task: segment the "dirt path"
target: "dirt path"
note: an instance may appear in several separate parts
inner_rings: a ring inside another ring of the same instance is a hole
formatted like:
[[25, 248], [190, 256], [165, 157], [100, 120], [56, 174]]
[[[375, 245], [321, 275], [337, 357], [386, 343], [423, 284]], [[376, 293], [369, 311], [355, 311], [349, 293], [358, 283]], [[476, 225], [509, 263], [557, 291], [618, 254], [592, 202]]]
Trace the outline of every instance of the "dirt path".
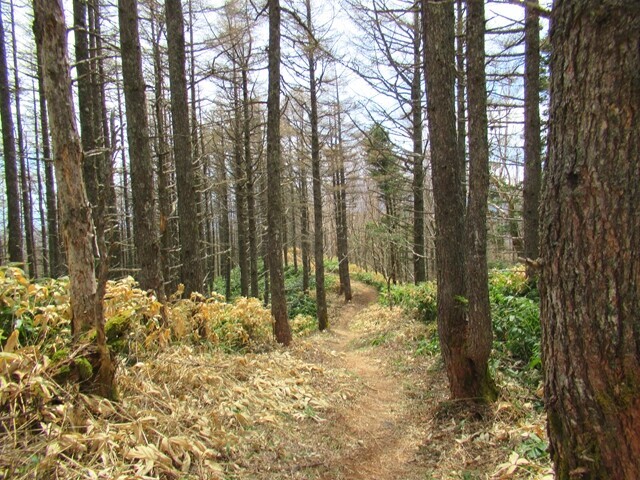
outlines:
[[350, 328], [350, 322], [362, 310], [376, 301], [377, 293], [373, 287], [358, 285], [352, 302], [339, 308], [337, 318], [333, 319], [332, 334], [319, 340], [327, 350], [334, 352], [334, 364], [351, 372], [364, 384], [365, 391], [351, 408], [341, 411], [333, 422], [334, 436], [343, 447], [331, 461], [330, 472], [322, 477], [328, 480], [339, 478], [358, 480], [363, 479], [390, 480], [414, 478], [412, 465], [419, 443], [416, 421], [407, 409], [403, 388], [403, 380], [398, 374], [393, 374], [375, 349], [357, 347], [358, 334]]

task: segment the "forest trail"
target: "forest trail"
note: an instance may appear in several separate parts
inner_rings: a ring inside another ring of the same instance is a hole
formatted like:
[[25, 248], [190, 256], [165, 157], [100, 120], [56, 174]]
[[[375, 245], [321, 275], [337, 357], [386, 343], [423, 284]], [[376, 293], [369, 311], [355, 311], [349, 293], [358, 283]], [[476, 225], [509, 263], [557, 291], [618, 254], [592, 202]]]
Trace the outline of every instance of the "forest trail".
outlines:
[[328, 352], [332, 366], [343, 369], [352, 374], [362, 383], [364, 390], [353, 405], [335, 412], [325, 432], [336, 440], [337, 450], [325, 466], [328, 470], [320, 479], [389, 480], [417, 478], [415, 457], [421, 441], [417, 424], [419, 420], [409, 411], [403, 386], [404, 379], [396, 372], [392, 372], [376, 348], [363, 348], [358, 341], [362, 334], [351, 328], [351, 322], [359, 313], [376, 302], [378, 294], [374, 288], [363, 284], [355, 284], [353, 299], [350, 303], [339, 306], [334, 312], [329, 335], [317, 336], [317, 347]]

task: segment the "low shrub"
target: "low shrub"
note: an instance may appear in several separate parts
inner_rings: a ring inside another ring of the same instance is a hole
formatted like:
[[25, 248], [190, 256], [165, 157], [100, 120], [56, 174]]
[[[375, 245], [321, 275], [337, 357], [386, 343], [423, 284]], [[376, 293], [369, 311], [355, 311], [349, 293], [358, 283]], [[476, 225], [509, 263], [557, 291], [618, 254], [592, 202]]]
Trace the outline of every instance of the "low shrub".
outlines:
[[389, 291], [380, 296], [380, 303], [387, 306], [399, 306], [407, 313], [416, 319], [426, 323], [433, 322], [437, 317], [437, 292], [435, 282], [424, 282], [417, 285], [412, 284], [396, 285], [392, 285]]

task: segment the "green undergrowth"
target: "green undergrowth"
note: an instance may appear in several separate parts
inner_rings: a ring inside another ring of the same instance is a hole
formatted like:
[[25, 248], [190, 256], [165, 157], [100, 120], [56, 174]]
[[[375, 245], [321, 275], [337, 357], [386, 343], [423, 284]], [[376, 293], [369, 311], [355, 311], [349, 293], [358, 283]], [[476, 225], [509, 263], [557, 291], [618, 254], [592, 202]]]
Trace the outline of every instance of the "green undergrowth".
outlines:
[[[498, 370], [509, 376], [532, 385], [537, 385], [540, 380], [541, 359], [540, 354], [540, 340], [541, 332], [539, 316], [539, 298], [537, 289], [526, 277], [524, 266], [509, 267], [490, 270], [489, 290], [494, 336], [494, 346], [491, 366], [494, 372]], [[425, 282], [417, 285], [411, 284], [403, 284], [391, 285], [388, 289], [382, 275], [355, 268], [353, 278], [376, 288], [380, 291], [379, 304], [386, 306], [401, 307], [405, 313], [417, 320], [433, 326], [424, 337], [418, 339], [416, 354], [439, 354], [439, 343], [435, 321], [437, 317], [437, 288], [434, 282]]]

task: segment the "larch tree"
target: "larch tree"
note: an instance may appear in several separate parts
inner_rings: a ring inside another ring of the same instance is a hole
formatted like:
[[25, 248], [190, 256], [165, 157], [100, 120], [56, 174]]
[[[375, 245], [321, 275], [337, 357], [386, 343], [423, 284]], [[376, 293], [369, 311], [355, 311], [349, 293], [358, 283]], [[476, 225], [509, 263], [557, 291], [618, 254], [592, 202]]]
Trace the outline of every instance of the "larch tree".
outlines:
[[468, 368], [472, 371], [465, 374], [469, 376], [465, 381], [469, 393], [473, 393], [476, 397], [491, 399], [496, 397], [495, 387], [488, 368], [488, 361], [492, 346], [492, 328], [488, 286], [487, 243], [487, 227], [489, 176], [489, 157], [486, 78], [485, 73], [485, 25], [484, 0], [467, 0], [467, 81], [469, 124], [469, 182], [467, 208], [465, 222], [466, 234], [465, 279], [468, 303], [466, 341], [466, 352]]
[[[542, 176], [541, 159], [540, 104], [540, 47], [539, 14], [535, 6], [539, 2], [535, 1], [525, 7], [525, 65], [524, 88], [525, 101], [524, 108], [524, 168], [523, 191], [524, 255], [528, 258], [534, 260], [538, 258], [539, 252], [539, 202]], [[536, 273], [529, 267], [528, 276], [531, 277]]]
[[[423, 21], [425, 44], [425, 80], [428, 100], [427, 104], [436, 228], [437, 311], [439, 337], [452, 398], [482, 400], [493, 398], [495, 394], [487, 368], [488, 350], [491, 346], [491, 318], [485, 318], [487, 307], [484, 290], [469, 294], [465, 280], [469, 263], [465, 263], [466, 233], [475, 250], [469, 254], [484, 265], [478, 266], [479, 274], [486, 270], [486, 254], [482, 255], [483, 222], [482, 211], [486, 212], [486, 196], [482, 206], [483, 191], [489, 178], [484, 178], [487, 160], [485, 156], [486, 140], [481, 137], [486, 125], [474, 125], [475, 130], [476, 162], [477, 171], [473, 188], [477, 190], [470, 198], [472, 221], [467, 229], [465, 223], [464, 166], [460, 159], [456, 128], [455, 95], [455, 19], [453, 2], [445, 0], [424, 0], [423, 5]], [[485, 67], [482, 59], [473, 58], [474, 66], [470, 66], [470, 81], [476, 81], [473, 99], [470, 104], [477, 114], [486, 118], [486, 106], [483, 111], [481, 100], [485, 88], [479, 70]], [[484, 56], [482, 44], [483, 27], [477, 23], [485, 21], [478, 3], [468, 26], [474, 28], [473, 55]], [[488, 288], [485, 275], [481, 288]]]
[[4, 22], [0, 10], [0, 118], [2, 129], [2, 138], [4, 159], [5, 177], [7, 196], [8, 244], [9, 261], [14, 262], [24, 262], [22, 225], [20, 210], [20, 196], [13, 116], [11, 108], [11, 93], [9, 81]]
[[291, 342], [292, 336], [287, 314], [287, 309], [284, 282], [282, 238], [283, 212], [281, 185], [282, 160], [281, 155], [280, 120], [280, 90], [281, 34], [280, 28], [281, 14], [279, 0], [268, 0], [269, 30], [268, 56], [267, 137], [267, 159], [266, 163], [267, 185], [267, 256], [269, 273], [271, 300], [271, 309], [274, 320], [274, 332], [276, 340], [280, 343], [287, 345]]
[[309, 111], [311, 132], [312, 196], [313, 194], [314, 228], [315, 287], [316, 291], [317, 315], [319, 330], [322, 331], [328, 328], [328, 319], [325, 286], [323, 235], [324, 237], [322, 186], [319, 131], [318, 122], [318, 81], [316, 73], [316, 51], [318, 47], [318, 42], [314, 35], [311, 13], [311, 0], [305, 0], [306, 13], [307, 47], [305, 52], [308, 64], [309, 97], [310, 103]]
[[153, 289], [162, 301], [164, 297], [164, 290], [158, 228], [154, 196], [153, 166], [151, 152], [144, 78], [142, 71], [142, 62], [138, 22], [138, 0], [119, 0], [118, 5], [121, 56], [122, 54], [123, 86], [126, 104], [127, 134], [129, 149], [132, 192], [134, 240], [140, 266], [138, 277], [140, 285], [143, 289]]
[[199, 231], [197, 217], [197, 210], [196, 174], [192, 156], [191, 133], [189, 122], [189, 114], [185, 65], [185, 42], [183, 8], [181, 0], [165, 0], [165, 7], [169, 68], [171, 107], [171, 113], [174, 139], [173, 144], [178, 202], [178, 212], [181, 266], [181, 280], [185, 286], [185, 295], [203, 289], [203, 278], [198, 249]]
[[72, 313], [72, 334], [76, 341], [91, 328], [95, 328], [97, 352], [93, 375], [86, 385], [89, 390], [109, 398], [115, 397], [115, 369], [106, 342], [102, 304], [102, 297], [97, 295], [97, 285], [94, 269], [92, 215], [83, 180], [82, 167], [84, 156], [80, 139], [76, 128], [72, 97], [70, 70], [67, 54], [66, 29], [62, 1], [34, 0], [34, 9], [36, 40], [42, 56], [45, 95], [49, 107], [51, 131], [55, 156], [55, 166], [62, 231], [67, 254], [70, 283], [69, 289]]
[[[54, 278], [63, 274], [63, 256], [60, 245], [59, 236], [57, 205], [55, 186], [55, 177], [51, 149], [48, 116], [48, 111], [44, 89], [44, 75], [42, 61], [42, 54], [40, 50], [41, 46], [40, 42], [36, 42], [36, 57], [38, 88], [40, 127], [42, 138], [42, 152], [44, 164], [45, 176], [46, 211], [46, 221], [48, 237], [49, 273]], [[34, 37], [37, 38], [38, 32], [34, 31]]]
[[25, 149], [25, 138], [22, 118], [20, 75], [18, 61], [15, 13], [13, 0], [9, 1], [10, 13], [13, 74], [14, 80], [13, 84], [17, 134], [17, 150], [20, 174], [20, 184], [22, 196], [22, 204], [23, 220], [27, 257], [27, 268], [30, 277], [35, 278], [38, 276], [36, 245], [34, 230], [30, 175], [30, 171]]
[[637, 247], [640, 243], [640, 79], [640, 1], [565, 0], [554, 2], [551, 33], [551, 70], [549, 150], [542, 198], [541, 221], [541, 272], [540, 281], [543, 360], [550, 449], [557, 479], [640, 479], [640, 263]]

